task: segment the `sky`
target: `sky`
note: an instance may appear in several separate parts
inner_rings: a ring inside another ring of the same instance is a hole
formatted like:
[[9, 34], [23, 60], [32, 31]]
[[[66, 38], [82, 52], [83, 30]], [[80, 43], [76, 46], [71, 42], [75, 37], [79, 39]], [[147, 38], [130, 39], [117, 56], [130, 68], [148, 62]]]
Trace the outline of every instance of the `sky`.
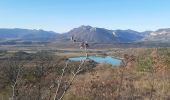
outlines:
[[43, 29], [43, 30], [59, 32], [59, 33], [66, 32], [73, 28], [78, 27], [82, 25], [89, 25], [95, 27], [105, 28], [110, 29], [132, 29], [137, 31], [154, 30], [161, 28], [170, 28], [170, 0], [0, 0], [0, 28], [16, 28], [39, 29]]

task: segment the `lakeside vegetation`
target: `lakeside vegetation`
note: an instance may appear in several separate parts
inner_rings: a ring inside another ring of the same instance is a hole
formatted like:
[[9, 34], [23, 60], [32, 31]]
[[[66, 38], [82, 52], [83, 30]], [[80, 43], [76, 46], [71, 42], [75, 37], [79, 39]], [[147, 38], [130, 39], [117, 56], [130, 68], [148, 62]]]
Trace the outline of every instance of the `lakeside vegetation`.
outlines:
[[[122, 65], [115, 67], [111, 65], [107, 64], [98, 64], [92, 61], [78, 62], [67, 62], [67, 56], [57, 55], [55, 53], [46, 51], [42, 51], [35, 53], [28, 53], [20, 51], [13, 53], [5, 51], [0, 51], [0, 99], [5, 100], [9, 100], [9, 98], [16, 100], [54, 100], [55, 95], [57, 100], [60, 98], [64, 92], [63, 100], [169, 100], [170, 98], [170, 48], [134, 48], [132, 49], [117, 49], [109, 50], [106, 54], [111, 56], [122, 57], [124, 58], [124, 62]], [[76, 76], [70, 85], [70, 81], [73, 77], [76, 72]], [[82, 69], [79, 71], [80, 64]], [[60, 84], [59, 89], [58, 86], [59, 82]], [[64, 73], [62, 72], [65, 67]]]

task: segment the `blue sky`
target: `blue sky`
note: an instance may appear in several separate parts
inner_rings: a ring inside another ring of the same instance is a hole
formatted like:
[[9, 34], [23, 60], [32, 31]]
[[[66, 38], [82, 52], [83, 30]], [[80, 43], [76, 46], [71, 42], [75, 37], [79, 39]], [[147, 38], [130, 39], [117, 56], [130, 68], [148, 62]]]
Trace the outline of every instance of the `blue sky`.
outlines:
[[151, 30], [155, 30], [161, 28], [170, 28], [170, 0], [0, 0], [0, 28], [18, 28], [39, 29], [50, 30], [58, 32], [64, 32], [68, 31], [73, 28], [77, 27], [81, 25], [90, 25], [95, 27], [99, 27], [111, 29], [133, 29], [138, 31]]

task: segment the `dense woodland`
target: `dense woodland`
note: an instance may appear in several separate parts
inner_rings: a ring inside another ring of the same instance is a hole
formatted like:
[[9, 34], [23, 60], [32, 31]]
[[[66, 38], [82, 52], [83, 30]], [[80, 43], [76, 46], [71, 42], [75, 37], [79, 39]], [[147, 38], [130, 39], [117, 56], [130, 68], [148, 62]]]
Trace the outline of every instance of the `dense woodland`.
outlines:
[[[58, 56], [50, 52], [46, 51], [42, 51], [35, 53], [29, 53], [18, 51], [20, 52], [10, 53], [6, 51], [1, 51], [0, 54], [0, 100], [62, 100], [60, 99], [67, 100], [170, 100], [170, 49], [166, 48], [158, 48], [146, 49], [133, 49], [133, 53], [128, 53], [127, 51], [119, 55], [124, 58], [122, 64], [119, 66], [114, 66], [107, 64], [99, 64], [89, 60], [84, 60], [80, 62], [72, 62], [68, 61], [67, 57], [62, 56]], [[110, 52], [109, 55], [111, 56], [115, 56], [115, 53]]]

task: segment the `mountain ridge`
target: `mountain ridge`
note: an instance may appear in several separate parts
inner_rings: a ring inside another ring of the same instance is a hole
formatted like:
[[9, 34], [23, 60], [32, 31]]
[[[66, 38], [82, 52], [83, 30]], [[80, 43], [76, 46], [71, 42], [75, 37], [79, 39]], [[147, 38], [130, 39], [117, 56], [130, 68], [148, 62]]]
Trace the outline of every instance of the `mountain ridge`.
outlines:
[[103, 28], [94, 27], [87, 25], [82, 25], [82, 26], [75, 28], [69, 31], [62, 34], [57, 33], [52, 31], [39, 30], [33, 29], [29, 29], [11, 28], [13, 29], [7, 28], [0, 28], [0, 40], [13, 40], [18, 39], [24, 41], [61, 41], [65, 42], [66, 41], [70, 41], [70, 39], [72, 36], [75, 40], [80, 42], [83, 41], [98, 43], [115, 43], [124, 42], [126, 43], [146, 41], [168, 42], [170, 41], [170, 28], [165, 28], [159, 29], [155, 31], [148, 31], [140, 32], [129, 29], [127, 30], [111, 30]]

